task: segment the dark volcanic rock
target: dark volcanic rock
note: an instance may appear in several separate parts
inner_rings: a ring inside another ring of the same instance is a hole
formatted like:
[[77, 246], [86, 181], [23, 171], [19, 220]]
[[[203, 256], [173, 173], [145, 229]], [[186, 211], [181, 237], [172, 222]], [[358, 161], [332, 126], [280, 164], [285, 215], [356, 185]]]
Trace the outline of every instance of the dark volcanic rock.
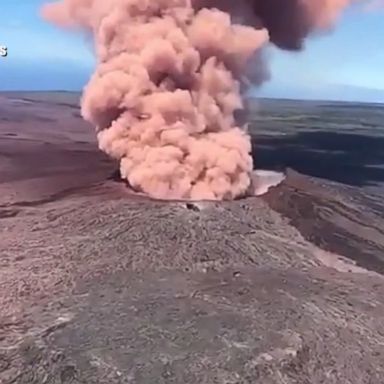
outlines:
[[354, 260], [361, 266], [384, 274], [384, 204], [381, 196], [367, 193], [340, 185], [327, 184], [323, 181], [308, 178], [289, 169], [287, 181], [282, 185], [273, 189], [263, 197], [270, 207], [289, 219], [290, 223], [296, 227], [307, 240], [326, 250], [343, 255]]
[[[73, 115], [75, 105], [67, 94], [58, 104], [39, 101], [35, 107], [46, 120], [38, 127], [28, 127], [28, 122], [14, 126], [0, 122], [1, 170], [0, 193], [0, 383], [51, 384], [179, 383], [294, 384], [382, 384], [384, 375], [384, 304], [383, 255], [384, 243], [381, 200], [367, 191], [290, 172], [286, 181], [262, 198], [249, 198], [232, 202], [200, 202], [195, 203], [154, 201], [130, 192], [123, 183], [117, 183], [111, 178], [116, 166], [97, 151], [91, 130]], [[53, 117], [70, 128], [52, 134]], [[46, 164], [43, 160], [42, 141], [47, 141]], [[33, 113], [33, 100], [29, 98], [28, 114]], [[10, 100], [4, 99], [1, 107], [5, 109]]]
[[303, 272], [295, 269], [249, 268], [233, 276], [233, 271], [187, 274], [175, 271], [135, 274], [127, 272], [114, 274], [88, 282], [74, 299], [69, 300], [55, 315], [51, 312], [52, 324], [42, 329], [19, 346], [17, 351], [7, 351], [2, 359], [8, 359], [10, 367], [17, 360], [20, 383], [64, 382], [73, 383], [256, 383], [381, 383], [383, 376], [383, 337], [384, 327], [381, 320], [383, 309], [380, 302], [384, 293], [383, 285], [365, 277], [351, 279], [343, 274], [320, 269]]

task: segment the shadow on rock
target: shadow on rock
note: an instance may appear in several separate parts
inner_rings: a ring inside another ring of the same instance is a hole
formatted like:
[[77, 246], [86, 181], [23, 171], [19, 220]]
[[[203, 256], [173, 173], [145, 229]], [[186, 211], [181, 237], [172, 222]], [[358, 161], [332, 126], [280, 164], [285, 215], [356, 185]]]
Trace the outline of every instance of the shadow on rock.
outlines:
[[356, 134], [325, 131], [305, 131], [290, 135], [266, 136], [258, 136], [253, 139], [253, 157], [257, 168], [282, 169], [289, 167], [308, 175], [355, 186], [369, 186], [384, 182], [384, 137], [378, 137]]

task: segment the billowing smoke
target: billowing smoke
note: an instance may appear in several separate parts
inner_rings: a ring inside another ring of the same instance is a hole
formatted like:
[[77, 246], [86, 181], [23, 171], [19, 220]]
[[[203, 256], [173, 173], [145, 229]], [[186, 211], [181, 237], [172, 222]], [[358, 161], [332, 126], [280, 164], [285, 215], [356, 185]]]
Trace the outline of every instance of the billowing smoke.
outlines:
[[235, 117], [243, 108], [242, 94], [251, 85], [258, 85], [268, 78], [268, 72], [264, 66], [263, 49], [270, 42], [283, 49], [301, 50], [305, 39], [309, 34], [329, 28], [349, 0], [82, 0], [62, 0], [45, 6], [42, 12], [45, 18], [61, 26], [82, 28], [93, 34], [97, 59], [97, 67], [84, 91], [82, 102], [82, 116], [96, 126], [99, 148], [120, 162], [120, 172], [133, 188], [156, 198], [171, 199], [232, 199], [250, 192], [253, 166], [250, 138], [245, 128]]

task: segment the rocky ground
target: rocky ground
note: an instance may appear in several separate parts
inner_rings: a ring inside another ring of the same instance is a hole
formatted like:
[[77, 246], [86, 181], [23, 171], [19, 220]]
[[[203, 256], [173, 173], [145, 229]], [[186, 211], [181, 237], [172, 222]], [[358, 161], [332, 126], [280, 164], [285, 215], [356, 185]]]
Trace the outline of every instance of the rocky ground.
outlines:
[[[338, 162], [327, 175], [312, 174], [324, 165], [326, 148], [311, 150], [291, 138], [303, 132], [267, 129], [273, 113], [254, 123], [255, 140], [260, 146], [256, 156], [262, 166], [282, 167], [287, 165], [307, 175], [289, 169], [286, 181], [261, 198], [248, 198], [232, 202], [196, 203], [154, 201], [129, 193], [124, 185], [113, 178], [115, 166], [96, 149], [92, 128], [80, 119], [76, 94], [2, 94], [0, 105], [0, 383], [80, 383], [134, 383], [321, 384], [384, 384], [384, 223], [379, 170], [367, 180], [357, 174], [363, 166], [345, 159], [344, 166]], [[364, 149], [366, 166], [369, 151], [379, 168], [380, 149]], [[338, 168], [356, 176], [354, 180], [338, 180]], [[277, 161], [271, 150], [284, 146]], [[364, 137], [379, 137], [380, 132], [372, 129]], [[348, 152], [332, 147], [329, 152]], [[352, 134], [363, 136], [363, 132], [346, 132]]]

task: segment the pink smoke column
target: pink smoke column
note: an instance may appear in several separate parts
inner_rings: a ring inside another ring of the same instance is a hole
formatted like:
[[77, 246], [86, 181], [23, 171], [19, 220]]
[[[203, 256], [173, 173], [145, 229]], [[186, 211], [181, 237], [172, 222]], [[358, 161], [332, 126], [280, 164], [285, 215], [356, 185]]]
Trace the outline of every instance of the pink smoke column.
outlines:
[[236, 123], [235, 112], [243, 108], [242, 93], [250, 83], [259, 84], [268, 78], [262, 58], [262, 50], [270, 41], [283, 49], [300, 49], [305, 38], [311, 33], [330, 27], [342, 9], [348, 4], [348, 0], [257, 0], [253, 1], [203, 0], [62, 0], [42, 8], [45, 19], [65, 27], [80, 27], [93, 33], [97, 57], [97, 67], [84, 91], [82, 102], [82, 116], [95, 125], [100, 149], [120, 161], [121, 176], [134, 188], [156, 198], [171, 199], [233, 199], [248, 192], [251, 185], [252, 160], [250, 138], [245, 128]]

